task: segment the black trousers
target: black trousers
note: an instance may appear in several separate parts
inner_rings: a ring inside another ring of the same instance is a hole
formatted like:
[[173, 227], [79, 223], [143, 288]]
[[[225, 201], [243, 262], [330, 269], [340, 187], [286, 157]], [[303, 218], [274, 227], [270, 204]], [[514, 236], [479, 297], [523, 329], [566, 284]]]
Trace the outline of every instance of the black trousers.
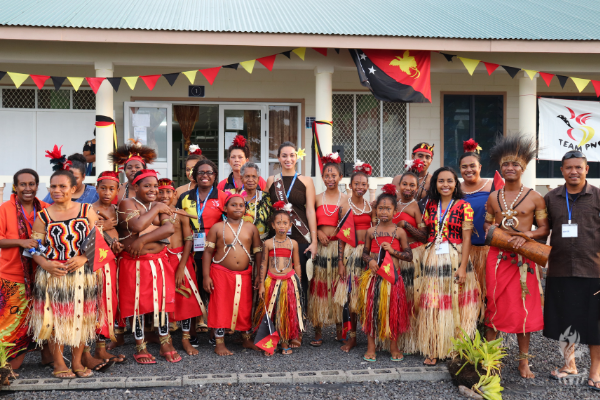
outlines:
[[194, 260], [196, 267], [196, 275], [198, 288], [200, 296], [206, 307], [208, 307], [208, 301], [210, 296], [209, 293], [204, 290], [203, 281], [203, 276], [202, 259], [204, 252], [195, 252], [194, 255]]
[[298, 245], [299, 249], [299, 255], [301, 267], [301, 274], [302, 298], [302, 306], [305, 314], [307, 309], [307, 300], [309, 283], [306, 270], [306, 264], [311, 255], [312, 254], [303, 252], [309, 247], [310, 243], [303, 243]]

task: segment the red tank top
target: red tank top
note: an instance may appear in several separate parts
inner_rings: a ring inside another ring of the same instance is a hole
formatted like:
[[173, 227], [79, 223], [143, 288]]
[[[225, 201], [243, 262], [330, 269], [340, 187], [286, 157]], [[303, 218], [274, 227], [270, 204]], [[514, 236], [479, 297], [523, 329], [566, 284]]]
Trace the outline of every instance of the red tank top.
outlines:
[[[381, 244], [385, 242], [389, 243], [392, 241], [392, 237], [387, 236], [385, 237], [378, 237], [376, 242], [375, 238], [371, 240], [371, 253], [379, 253], [380, 249], [379, 245], [378, 245], [377, 241]], [[392, 244], [392, 248], [397, 251], [401, 251], [400, 245], [400, 241], [396, 238], [395, 237]]]
[[317, 207], [316, 212], [317, 226], [331, 226], [335, 227], [338, 225], [339, 221], [338, 217], [339, 213], [339, 208], [331, 205], [327, 205], [328, 214], [331, 213], [332, 209], [335, 208], [334, 214], [330, 216], [326, 215], [324, 205]]
[[[408, 223], [415, 228], [417, 228], [416, 219], [414, 218], [410, 215], [404, 212], [395, 215], [393, 219], [393, 223], [397, 224], [401, 221], [404, 220]], [[407, 236], [412, 237], [411, 233], [407, 231], [406, 230]]]
[[371, 215], [369, 214], [362, 214], [357, 216], [355, 213], [354, 217], [355, 227], [356, 230], [368, 230], [371, 226]]
[[[290, 258], [291, 256], [291, 250], [286, 248], [278, 248], [277, 251], [277, 255], [278, 259], [280, 257]], [[273, 257], [275, 256], [275, 252], [272, 248], [269, 252], [269, 257]]]

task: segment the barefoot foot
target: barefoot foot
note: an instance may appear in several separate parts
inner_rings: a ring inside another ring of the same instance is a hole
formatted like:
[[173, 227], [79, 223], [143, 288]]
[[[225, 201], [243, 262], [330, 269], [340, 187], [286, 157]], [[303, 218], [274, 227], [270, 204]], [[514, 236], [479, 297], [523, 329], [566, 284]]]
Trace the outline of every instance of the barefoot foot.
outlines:
[[356, 342], [356, 338], [355, 336], [353, 337], [349, 337], [346, 343], [342, 347], [341, 345], [341, 350], [348, 353], [351, 349], [355, 347], [357, 343]]
[[228, 356], [233, 355], [233, 352], [229, 351], [225, 345], [224, 340], [224, 338], [216, 338], [215, 353], [220, 356]]
[[523, 359], [525, 360], [520, 360], [519, 363], [518, 369], [521, 376], [522, 377], [526, 379], [533, 379], [535, 376], [532, 372], [529, 367], [529, 360], [527, 359]]

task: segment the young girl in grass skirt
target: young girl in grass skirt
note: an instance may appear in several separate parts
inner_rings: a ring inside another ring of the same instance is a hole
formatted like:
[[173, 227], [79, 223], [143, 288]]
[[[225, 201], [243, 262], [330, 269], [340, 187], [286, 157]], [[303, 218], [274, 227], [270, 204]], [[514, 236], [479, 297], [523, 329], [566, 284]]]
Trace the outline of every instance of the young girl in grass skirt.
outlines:
[[291, 220], [284, 203], [280, 201], [274, 204], [275, 211], [272, 217], [272, 226], [276, 233], [275, 237], [265, 241], [264, 254], [260, 270], [259, 281], [259, 300], [254, 317], [254, 327], [259, 326], [266, 312], [269, 311], [269, 316], [273, 322], [281, 340], [282, 354], [287, 355], [292, 354], [292, 349], [300, 346], [300, 335], [304, 329], [300, 277], [301, 273], [298, 246], [297, 242], [286, 235], [291, 225]]
[[469, 203], [464, 201], [457, 175], [450, 167], [442, 167], [433, 173], [429, 194], [429, 199], [424, 216], [428, 231], [428, 241], [422, 263], [422, 278], [420, 284], [420, 301], [418, 319], [418, 338], [421, 352], [427, 357], [425, 365], [435, 365], [438, 358], [444, 358], [448, 356], [452, 348], [451, 338], [460, 334], [462, 328], [470, 337], [474, 335], [481, 304], [479, 284], [469, 257], [473, 224], [473, 211]]
[[338, 187], [342, 177], [340, 165], [341, 160], [337, 152], [322, 157], [323, 169], [323, 180], [326, 187], [326, 191], [316, 196], [316, 206], [317, 236], [318, 240], [317, 253], [314, 263], [314, 275], [309, 285], [308, 302], [308, 318], [315, 330], [315, 338], [310, 342], [311, 346], [318, 347], [322, 345], [323, 341], [321, 327], [336, 323], [337, 340], [342, 340], [342, 308], [333, 302], [338, 263], [338, 241], [336, 237], [339, 221], [339, 214], [340, 206], [347, 201], [347, 195], [341, 193]]
[[[389, 184], [383, 187], [381, 195], [377, 198], [375, 206], [378, 220], [378, 225], [367, 230], [365, 246], [363, 252], [363, 258], [369, 267], [362, 275], [360, 279], [360, 290], [358, 311], [361, 318], [362, 330], [368, 335], [368, 348], [363, 359], [370, 362], [376, 361], [376, 348], [389, 349], [392, 361], [401, 361], [404, 357], [397, 344], [399, 336], [408, 330], [410, 325], [408, 308], [403, 280], [399, 270], [399, 260], [412, 261], [412, 252], [408, 243], [405, 231], [394, 224], [392, 220], [396, 210], [396, 190], [395, 185]], [[379, 259], [385, 259], [385, 253], [390, 255], [393, 262], [392, 268], [396, 271], [390, 271], [384, 260], [380, 268], [394, 278], [392, 283], [378, 274], [380, 267]], [[384, 249], [384, 254], [380, 255], [380, 249]]]

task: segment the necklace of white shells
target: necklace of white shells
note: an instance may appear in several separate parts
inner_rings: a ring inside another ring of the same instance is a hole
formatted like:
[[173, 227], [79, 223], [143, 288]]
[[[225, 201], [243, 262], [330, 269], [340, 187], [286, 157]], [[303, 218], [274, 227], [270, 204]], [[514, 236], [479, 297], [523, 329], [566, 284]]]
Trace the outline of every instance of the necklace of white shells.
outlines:
[[339, 192], [339, 194], [337, 202], [335, 207], [333, 211], [329, 211], [328, 204], [326, 203], [326, 199], [325, 192], [323, 192], [322, 195], [323, 209], [325, 213], [326, 216], [333, 216], [337, 211], [340, 205], [341, 197], [341, 192]]

